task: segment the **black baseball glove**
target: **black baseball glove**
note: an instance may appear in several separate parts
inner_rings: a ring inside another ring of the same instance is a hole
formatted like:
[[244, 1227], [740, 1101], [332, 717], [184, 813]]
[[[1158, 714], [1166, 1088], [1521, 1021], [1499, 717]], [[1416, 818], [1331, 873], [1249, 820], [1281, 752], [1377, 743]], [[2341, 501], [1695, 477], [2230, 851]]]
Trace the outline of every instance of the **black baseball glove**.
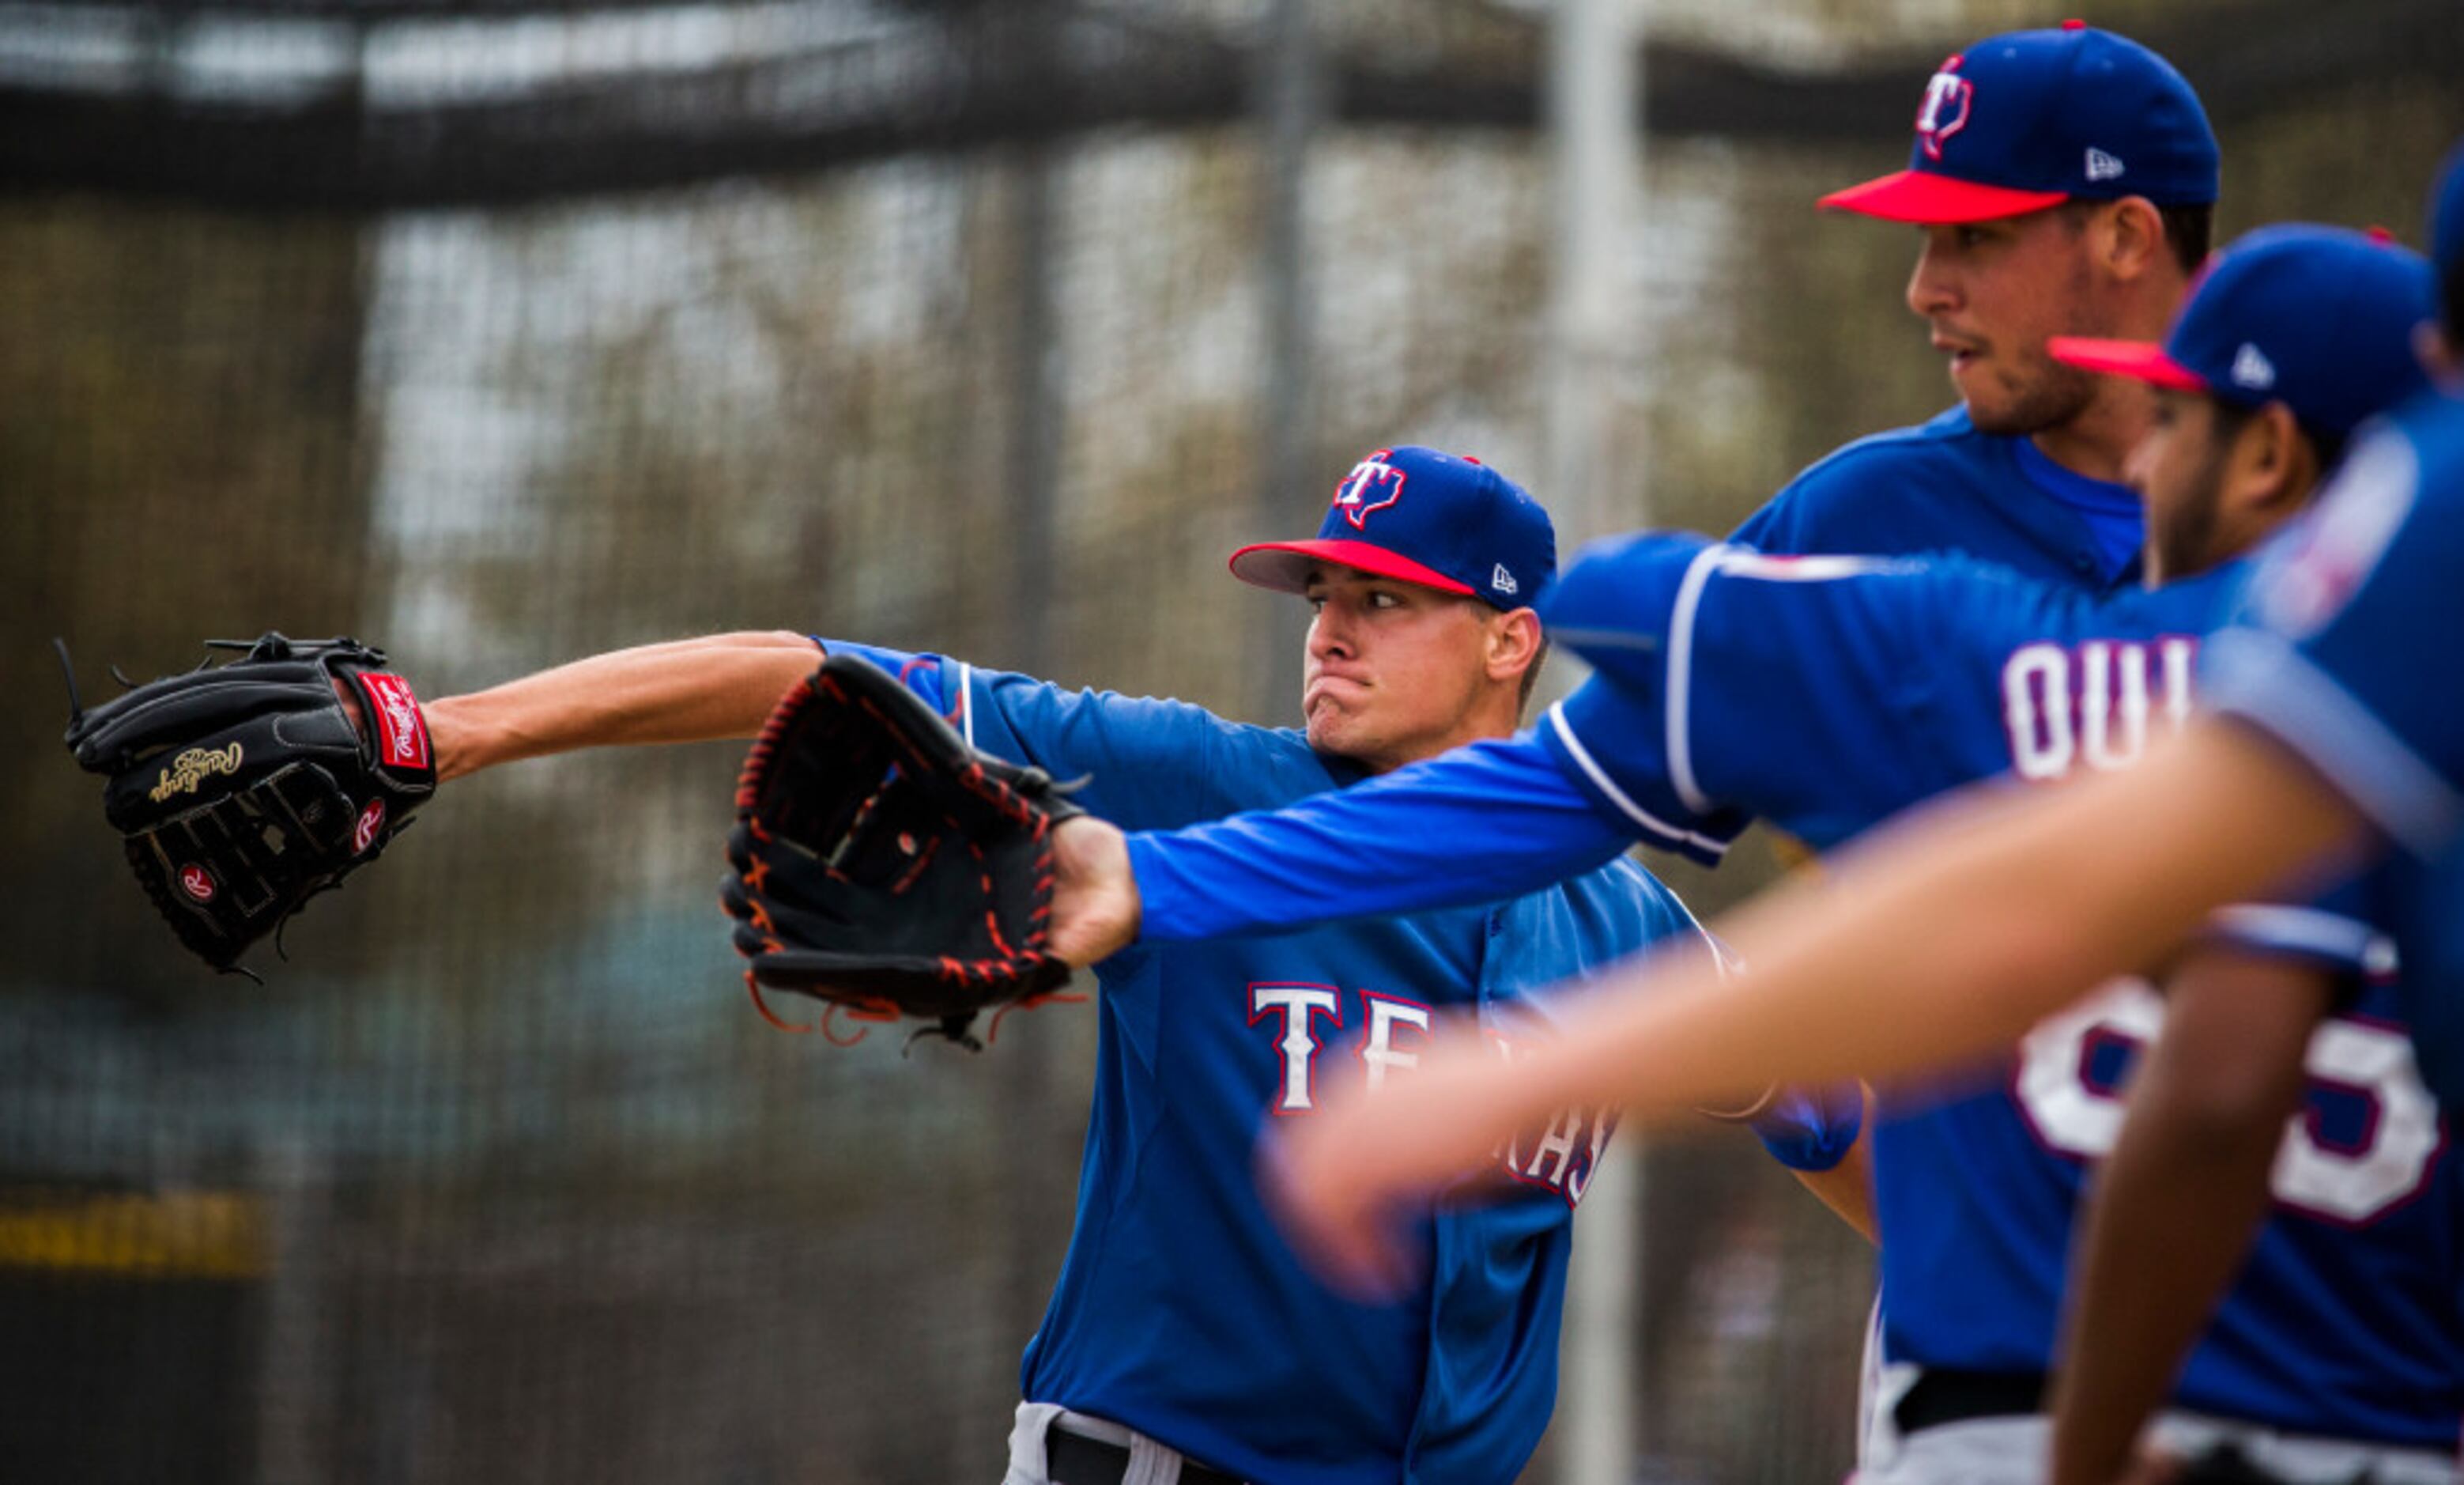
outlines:
[[764, 987], [804, 993], [862, 1021], [922, 1020], [920, 1031], [978, 1049], [969, 1028], [979, 1010], [1042, 1001], [1068, 980], [1068, 967], [1045, 947], [1054, 879], [1051, 829], [1081, 811], [1042, 770], [1009, 765], [974, 749], [923, 700], [879, 668], [860, 658], [834, 655], [781, 699], [742, 769], [721, 895], [758, 1004]]
[[[72, 718], [65, 741], [82, 768], [105, 776], [104, 815], [121, 833], [138, 880], [185, 945], [217, 970], [231, 969], [248, 946], [279, 927], [305, 900], [376, 856], [435, 787], [436, 775], [426, 723], [407, 681], [385, 670], [384, 653], [347, 638], [297, 642], [270, 632], [253, 643], [210, 641], [210, 648], [243, 651], [239, 658], [146, 683], [87, 712], [78, 705], [71, 676]], [[355, 723], [343, 697], [357, 703], [363, 720]]]

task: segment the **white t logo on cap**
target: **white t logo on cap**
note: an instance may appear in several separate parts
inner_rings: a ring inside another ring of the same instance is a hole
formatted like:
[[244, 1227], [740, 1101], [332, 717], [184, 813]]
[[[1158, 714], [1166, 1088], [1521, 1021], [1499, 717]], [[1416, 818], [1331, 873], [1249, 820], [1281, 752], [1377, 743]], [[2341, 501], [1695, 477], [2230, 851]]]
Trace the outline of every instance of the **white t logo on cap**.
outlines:
[[[1332, 506], [1343, 511], [1346, 519], [1355, 529], [1364, 529], [1367, 516], [1397, 503], [1408, 477], [1406, 473], [1386, 462], [1394, 451], [1381, 448], [1355, 465], [1336, 489]], [[1371, 499], [1371, 493], [1382, 489], [1383, 499]]]
[[1915, 127], [1928, 158], [1941, 159], [1943, 142], [1961, 130], [1968, 121], [1974, 85], [1952, 70], [1962, 58], [1954, 57], [1929, 79]]
[[2119, 158], [2101, 149], [2091, 146], [2085, 152], [2085, 173], [2087, 181], [2098, 182], [2119, 179], [2125, 173], [2125, 166]]
[[1519, 592], [1519, 586], [1511, 573], [1500, 563], [1494, 566], [1491, 581], [1493, 589], [1501, 593], [1511, 595]]
[[2230, 378], [2236, 386], [2255, 390], [2264, 390], [2273, 387], [2277, 374], [2272, 363], [2254, 343], [2244, 343], [2239, 349], [2230, 369]]

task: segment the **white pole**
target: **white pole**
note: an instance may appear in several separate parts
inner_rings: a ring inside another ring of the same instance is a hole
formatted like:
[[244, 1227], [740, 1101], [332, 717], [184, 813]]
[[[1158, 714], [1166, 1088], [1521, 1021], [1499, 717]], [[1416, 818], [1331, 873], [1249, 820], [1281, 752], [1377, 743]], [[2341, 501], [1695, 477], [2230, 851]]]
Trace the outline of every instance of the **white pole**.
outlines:
[[1645, 1169], [1631, 1133], [1607, 1147], [1587, 1189], [1578, 1217], [1562, 1348], [1563, 1383], [1557, 1420], [1560, 1485], [1628, 1485], [1636, 1478], [1638, 1367], [1641, 1256], [1640, 1228]]
[[[1580, 543], [1639, 521], [1643, 507], [1639, 429], [1613, 430], [1617, 367], [1637, 330], [1623, 265], [1639, 224], [1631, 200], [1640, 166], [1639, 85], [1636, 62], [1641, 0], [1558, 0], [1550, 48], [1549, 122], [1554, 169], [1555, 222], [1545, 392], [1546, 486], [1537, 492], [1555, 516], [1562, 558]], [[1565, 1377], [1556, 1427], [1561, 1485], [1629, 1485], [1635, 1474], [1637, 1374], [1642, 1171], [1632, 1134], [1612, 1143], [1586, 1194], [1577, 1224], [1562, 1352]]]
[[[1254, 88], [1265, 172], [1265, 201], [1261, 258], [1265, 287], [1267, 353], [1262, 399], [1261, 473], [1252, 520], [1240, 539], [1265, 542], [1313, 519], [1309, 496], [1315, 488], [1310, 345], [1313, 316], [1308, 258], [1307, 169], [1322, 103], [1310, 0], [1273, 0], [1266, 16]], [[1258, 720], [1298, 722], [1307, 611], [1300, 604], [1264, 605], [1267, 632], [1255, 648], [1263, 659], [1251, 716]]]
[[[1640, 445], [1634, 429], [1613, 430], [1617, 369], [1638, 330], [1626, 267], [1639, 224], [1634, 198], [1641, 163], [1639, 0], [1559, 0], [1551, 39], [1548, 93], [1555, 218], [1548, 336], [1545, 420], [1548, 487], [1538, 493], [1556, 515], [1563, 546], [1605, 534], [1613, 508], [1622, 513], [1618, 527], [1636, 524], [1641, 473], [1632, 454]], [[1612, 461], [1612, 450], [1627, 452], [1622, 466]]]

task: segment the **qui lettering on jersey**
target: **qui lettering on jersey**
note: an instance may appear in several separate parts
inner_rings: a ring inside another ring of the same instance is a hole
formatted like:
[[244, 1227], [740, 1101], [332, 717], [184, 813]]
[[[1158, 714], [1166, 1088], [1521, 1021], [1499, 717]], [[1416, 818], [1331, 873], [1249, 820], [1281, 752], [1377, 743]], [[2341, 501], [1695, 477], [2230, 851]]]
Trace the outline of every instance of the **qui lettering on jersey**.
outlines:
[[2198, 647], [2196, 636], [2167, 634], [2148, 641], [2100, 639], [2070, 646], [2044, 641], [2020, 647], [2005, 663], [2002, 675], [2004, 719], [2014, 773], [2031, 782], [2061, 778], [2082, 764], [2101, 770], [2126, 767], [2141, 758], [2148, 741], [2151, 719], [2175, 731], [2189, 720], [2192, 705], [2192, 677]]
[[[1248, 986], [1248, 1024], [1266, 1031], [1278, 1075], [1268, 1111], [1279, 1118], [1309, 1114], [1319, 1109], [1318, 1057], [1328, 1047], [1345, 1042], [1347, 996], [1334, 986], [1310, 983], [1258, 983]], [[1501, 1146], [1496, 1153], [1507, 1174], [1518, 1183], [1550, 1189], [1573, 1205], [1579, 1201], [1614, 1129], [1615, 1118], [1572, 1108], [1551, 1120], [1547, 1128]], [[1394, 1075], [1416, 1068], [1435, 1033], [1432, 1007], [1423, 1002], [1362, 988], [1349, 998], [1357, 1008], [1358, 1035], [1349, 1040], [1365, 1086], [1374, 1091]], [[1502, 1055], [1513, 1054], [1512, 1044], [1491, 1035]]]

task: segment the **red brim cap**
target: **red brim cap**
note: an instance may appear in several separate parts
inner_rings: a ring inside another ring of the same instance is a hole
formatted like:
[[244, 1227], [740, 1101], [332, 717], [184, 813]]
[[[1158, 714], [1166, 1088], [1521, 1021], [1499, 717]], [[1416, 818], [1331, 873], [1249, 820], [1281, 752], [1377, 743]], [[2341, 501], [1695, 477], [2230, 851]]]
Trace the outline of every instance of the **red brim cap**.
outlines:
[[1457, 595], [1474, 595], [1474, 588], [1394, 552], [1368, 543], [1334, 540], [1312, 540], [1304, 542], [1252, 544], [1234, 552], [1229, 564], [1233, 576], [1256, 586], [1294, 593], [1305, 592], [1309, 568], [1332, 563]]
[[2073, 337], [2053, 337], [2047, 343], [2047, 352], [2055, 360], [2079, 368], [2124, 377], [2171, 389], [2203, 393], [2211, 391], [2211, 383], [2168, 356], [2157, 343]]
[[2034, 191], [1979, 184], [1935, 173], [1904, 170], [1825, 195], [1817, 204], [1820, 208], [1847, 211], [1893, 221], [1924, 225], [1968, 223], [2026, 214], [2059, 205], [2070, 199], [2063, 191]]

